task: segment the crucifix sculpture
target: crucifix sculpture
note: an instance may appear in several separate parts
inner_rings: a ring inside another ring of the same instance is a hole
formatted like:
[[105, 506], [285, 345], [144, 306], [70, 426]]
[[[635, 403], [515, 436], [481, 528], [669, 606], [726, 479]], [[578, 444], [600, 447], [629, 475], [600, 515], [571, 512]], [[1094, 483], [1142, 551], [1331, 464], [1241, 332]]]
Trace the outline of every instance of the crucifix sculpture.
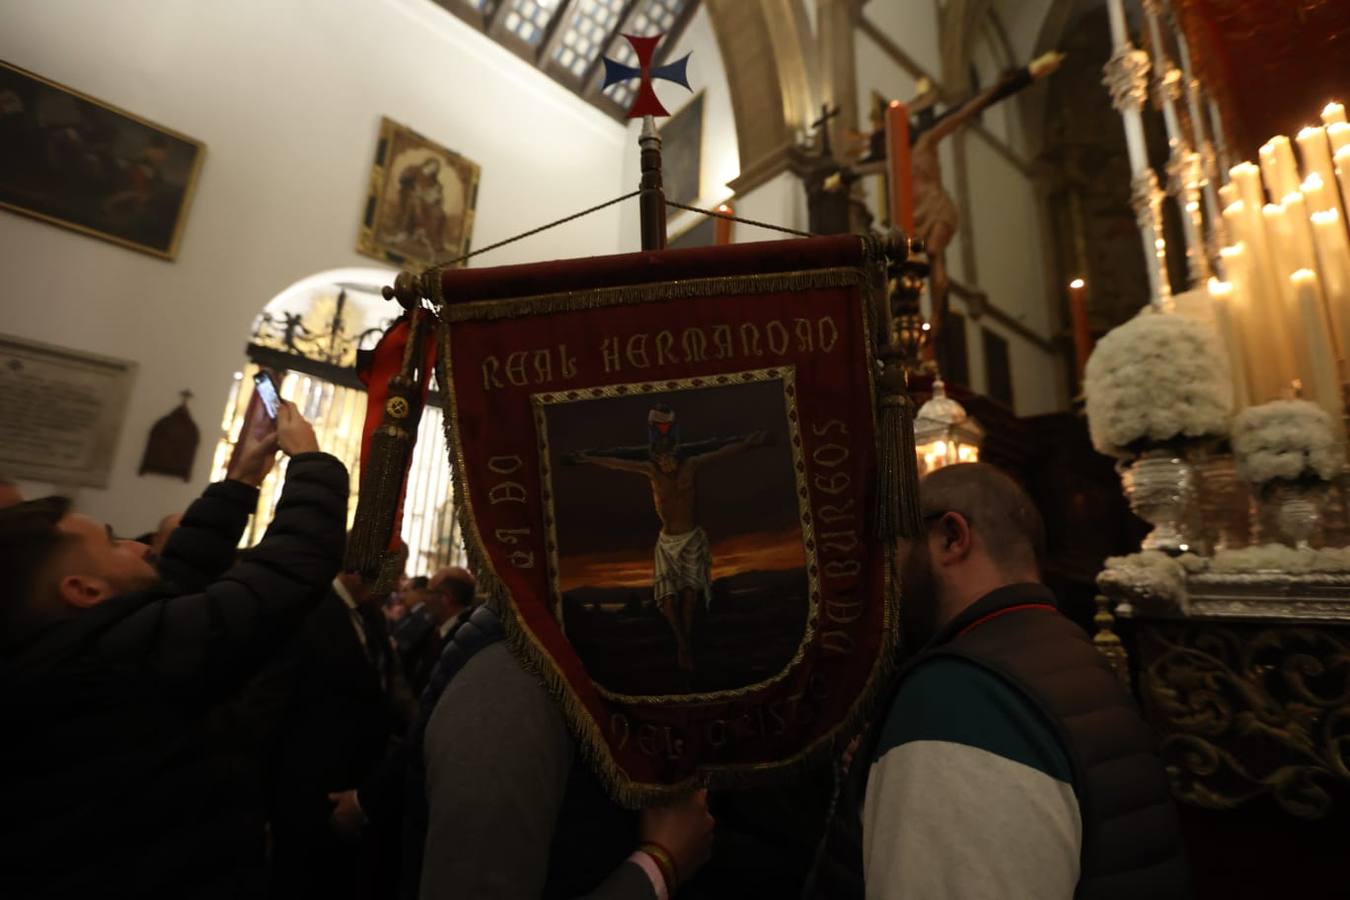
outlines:
[[[945, 263], [945, 253], [960, 225], [958, 206], [943, 185], [939, 148], [941, 142], [974, 119], [987, 108], [1015, 94], [1058, 69], [1064, 57], [1064, 53], [1052, 52], [1039, 57], [1026, 66], [1008, 71], [993, 85], [951, 105], [939, 115], [934, 111], [939, 99], [937, 87], [928, 78], [921, 78], [916, 88], [916, 97], [906, 105], [911, 116], [909, 128], [910, 172], [914, 236], [922, 240], [931, 265], [930, 288], [932, 303], [930, 322], [933, 344], [940, 342], [948, 304], [949, 275]], [[858, 170], [864, 172], [885, 161], [886, 153], [884, 128], [878, 128], [870, 137], [868, 153], [858, 161]], [[891, 209], [892, 222], [901, 221], [900, 210]]]

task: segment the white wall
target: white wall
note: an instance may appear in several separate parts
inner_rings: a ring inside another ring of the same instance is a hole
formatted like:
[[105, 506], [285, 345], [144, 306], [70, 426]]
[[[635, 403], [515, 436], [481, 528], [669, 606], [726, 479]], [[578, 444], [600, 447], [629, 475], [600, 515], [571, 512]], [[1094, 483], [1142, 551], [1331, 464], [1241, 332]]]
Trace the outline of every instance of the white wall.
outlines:
[[[785, 171], [736, 200], [736, 214], [741, 217], [803, 231], [807, 228], [809, 221], [805, 192], [800, 179], [790, 172]], [[792, 235], [735, 222], [733, 236], [734, 243], [745, 243], [790, 239]]]
[[1035, 55], [1036, 47], [1046, 17], [1054, 3], [1050, 0], [993, 0], [993, 5], [1006, 29], [1018, 63], [1026, 63]]
[[1050, 247], [1041, 232], [1038, 202], [1031, 182], [1005, 158], [990, 148], [983, 138], [971, 135], [966, 142], [970, 190], [972, 201], [968, 236], [973, 238], [981, 285], [992, 302], [1043, 337], [1050, 337], [1051, 329], [1044, 262]]
[[[0, 5], [0, 57], [206, 142], [207, 154], [177, 261], [167, 262], [9, 213], [0, 212], [0, 331], [141, 363], [107, 490], [81, 489], [78, 505], [129, 534], [148, 529], [165, 513], [182, 508], [204, 485], [231, 373], [240, 365], [250, 322], [270, 298], [305, 275], [332, 268], [373, 263], [353, 251], [381, 114], [407, 124], [483, 165], [473, 244], [478, 247], [621, 193], [629, 142], [623, 127], [427, 0], [236, 0], [226, 3], [178, 0], [11, 0]], [[174, 407], [183, 387], [195, 392], [191, 407], [202, 434], [192, 483], [135, 474], [151, 423]], [[619, 251], [620, 211], [611, 209], [475, 260], [490, 265]]]
[[941, 75], [941, 60], [938, 13], [938, 0], [873, 0], [863, 7], [863, 16], [902, 48], [926, 72], [937, 81]]

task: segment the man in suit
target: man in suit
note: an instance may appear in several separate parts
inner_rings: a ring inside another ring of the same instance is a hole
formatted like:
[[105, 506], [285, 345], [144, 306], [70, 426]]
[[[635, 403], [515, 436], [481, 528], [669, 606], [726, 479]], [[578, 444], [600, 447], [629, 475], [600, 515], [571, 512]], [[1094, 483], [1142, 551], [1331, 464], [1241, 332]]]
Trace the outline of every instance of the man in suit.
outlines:
[[408, 599], [409, 612], [395, 630], [394, 639], [403, 663], [408, 682], [415, 696], [420, 696], [441, 653], [447, 636], [461, 617], [467, 614], [474, 603], [475, 579], [466, 569], [454, 566], [442, 568], [434, 574], [425, 587], [411, 589]]
[[270, 895], [278, 898], [380, 896], [396, 868], [402, 782], [395, 748], [416, 706], [405, 683], [378, 598], [356, 573], [341, 573], [333, 581], [326, 597], [313, 611], [282, 658], [252, 686], [244, 714], [251, 719], [248, 727], [261, 738], [257, 751], [268, 804], [273, 849]]
[[[146, 545], [116, 538], [109, 527], [71, 511], [63, 497], [16, 504], [0, 511], [0, 714], [6, 733], [0, 744], [0, 786], [7, 810], [0, 824], [0, 897], [246, 897], [262, 864], [262, 824], [247, 805], [246, 787], [213, 741], [208, 711], [243, 687], [314, 607], [341, 562], [347, 504], [348, 474], [339, 460], [319, 452], [313, 431], [289, 402], [278, 411], [276, 428], [246, 435], [225, 481], [211, 485], [187, 511], [155, 568]], [[274, 519], [261, 542], [235, 562], [237, 545], [279, 447], [292, 457]]]

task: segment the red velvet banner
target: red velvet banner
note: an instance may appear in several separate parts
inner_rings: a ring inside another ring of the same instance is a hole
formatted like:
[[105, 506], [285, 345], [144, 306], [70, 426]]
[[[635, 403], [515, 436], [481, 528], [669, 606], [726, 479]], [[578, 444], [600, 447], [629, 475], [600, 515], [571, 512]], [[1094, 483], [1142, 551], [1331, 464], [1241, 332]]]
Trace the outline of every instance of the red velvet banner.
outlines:
[[501, 269], [447, 271], [440, 281], [446, 330], [442, 374], [468, 539], [501, 597], [513, 646], [546, 680], [617, 799], [638, 804], [695, 784], [726, 785], [762, 780], [805, 761], [858, 719], [887, 665], [895, 636], [887, 551], [873, 544], [868, 520], [876, 461], [870, 285], [877, 282], [858, 237], [844, 237], [641, 254]]

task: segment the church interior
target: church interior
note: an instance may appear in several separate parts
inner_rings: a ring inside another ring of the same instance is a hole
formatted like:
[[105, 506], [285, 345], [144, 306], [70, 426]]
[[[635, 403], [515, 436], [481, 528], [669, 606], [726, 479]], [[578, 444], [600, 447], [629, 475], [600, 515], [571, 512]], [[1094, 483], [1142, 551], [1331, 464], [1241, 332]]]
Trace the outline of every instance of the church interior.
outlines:
[[[553, 596], [505, 628], [509, 644], [550, 608], [581, 661], [547, 683], [590, 676], [566, 722], [629, 714], [650, 663], [615, 647], [618, 620], [650, 615], [635, 641], [670, 642], [672, 665], [659, 682], [707, 699], [742, 677], [767, 686], [829, 640], [831, 563], [820, 464], [860, 474], [880, 497], [913, 497], [918, 479], [958, 463], [989, 463], [1021, 485], [1045, 521], [1038, 577], [1117, 675], [1156, 737], [1196, 897], [1347, 897], [1344, 845], [1350, 830], [1350, 174], [1350, 4], [1325, 0], [287, 0], [234, 2], [0, 2], [0, 257], [8, 282], [1, 330], [2, 486], [28, 500], [58, 493], [118, 534], [164, 543], [207, 483], [231, 479], [270, 385], [311, 424], [318, 445], [350, 471], [348, 563], [372, 514], [387, 521], [365, 558], [387, 568], [388, 520], [404, 555], [388, 603], [454, 567], [513, 597], [528, 529], [543, 524]], [[713, 676], [701, 671], [714, 628], [747, 627], [765, 584], [749, 584], [773, 553], [802, 568], [803, 611], [781, 647]], [[642, 420], [680, 473], [702, 464], [697, 509], [761, 503], [735, 476], [800, 482], [801, 492], [703, 527], [675, 525], [695, 502], [640, 442]], [[265, 477], [237, 545], [245, 556], [287, 510], [285, 463]], [[834, 312], [759, 321], [741, 291], [752, 280]], [[703, 388], [697, 365], [728, 357], [746, 400], [662, 405]], [[818, 445], [812, 403], [854, 407], [871, 390], [849, 442]], [[635, 786], [676, 776], [629, 767], [610, 738], [619, 802], [651, 800]], [[414, 408], [397, 465], [373, 460], [399, 403]], [[827, 291], [875, 291], [889, 313], [847, 318]], [[479, 450], [518, 426], [530, 454], [516, 498], [508, 450]], [[709, 571], [665, 603], [659, 584], [697, 559]], [[544, 511], [516, 522], [495, 514], [539, 487]], [[642, 266], [664, 279], [662, 297], [616, 286]], [[572, 400], [589, 377], [589, 398], [638, 424], [620, 428]], [[526, 295], [519, 310], [475, 318], [480, 305]], [[633, 491], [633, 511], [577, 537]], [[867, 524], [891, 538], [909, 534], [903, 499], [896, 525]], [[401, 321], [408, 351], [380, 356]], [[397, 393], [415, 356], [421, 392]], [[707, 285], [728, 291], [719, 328]], [[635, 598], [656, 581], [660, 611]], [[853, 709], [837, 716], [856, 730], [869, 718]], [[892, 261], [867, 277], [872, 253]]]

